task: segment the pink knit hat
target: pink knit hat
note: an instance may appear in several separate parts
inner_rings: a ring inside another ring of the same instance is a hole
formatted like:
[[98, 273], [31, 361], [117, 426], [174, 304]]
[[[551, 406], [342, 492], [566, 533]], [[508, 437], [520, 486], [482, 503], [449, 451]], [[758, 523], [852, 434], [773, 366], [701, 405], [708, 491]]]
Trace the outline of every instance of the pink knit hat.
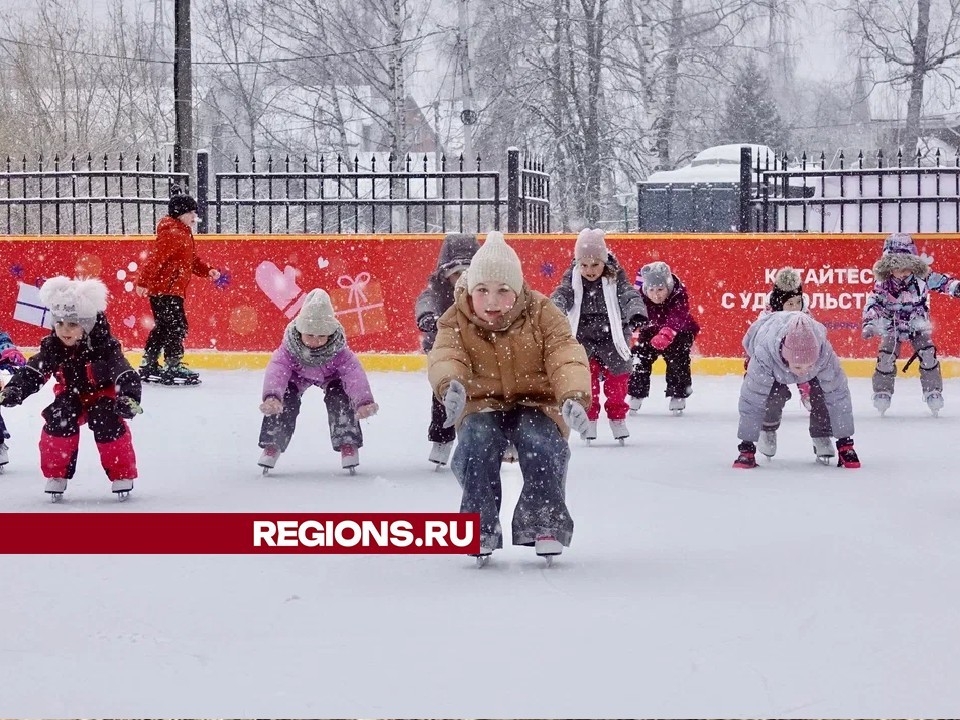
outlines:
[[814, 322], [808, 314], [797, 311], [789, 314], [793, 316], [787, 321], [787, 330], [782, 347], [782, 355], [787, 364], [798, 365], [810, 365], [815, 363], [819, 357], [821, 348], [821, 342], [815, 331]]
[[592, 229], [586, 228], [581, 230], [576, 241], [574, 254], [577, 261], [579, 261], [590, 258], [597, 259], [605, 263], [608, 256], [608, 250], [605, 243], [605, 232], [601, 229]]

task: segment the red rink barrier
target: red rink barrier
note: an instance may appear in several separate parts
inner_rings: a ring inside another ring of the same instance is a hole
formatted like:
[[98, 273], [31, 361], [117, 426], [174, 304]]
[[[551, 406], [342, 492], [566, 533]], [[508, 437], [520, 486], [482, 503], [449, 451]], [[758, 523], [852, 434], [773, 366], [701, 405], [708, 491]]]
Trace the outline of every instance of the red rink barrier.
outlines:
[[[191, 284], [186, 307], [190, 325], [187, 346], [189, 350], [268, 351], [277, 347], [285, 325], [295, 314], [304, 293], [317, 286], [328, 290], [354, 350], [361, 352], [417, 353], [420, 339], [413, 320], [413, 305], [436, 261], [442, 235], [382, 236], [262, 236], [250, 237], [206, 235], [196, 238], [199, 255], [224, 273], [216, 284], [198, 276]], [[831, 341], [841, 357], [873, 358], [877, 341], [863, 341], [859, 334], [862, 305], [873, 284], [871, 269], [881, 251], [883, 235], [610, 235], [607, 243], [632, 279], [640, 265], [653, 260], [666, 260], [689, 288], [692, 309], [703, 327], [693, 354], [706, 357], [738, 357], [743, 332], [757, 316], [776, 270], [786, 264], [801, 269], [805, 292], [815, 317], [826, 324]], [[58, 274], [82, 274], [102, 277], [113, 295], [108, 313], [115, 334], [127, 349], [142, 348], [152, 323], [148, 302], [133, 293], [133, 281], [152, 237], [63, 237], [6, 237], [0, 244], [0, 325], [21, 345], [35, 347], [46, 331], [36, 325], [43, 311], [31, 307], [30, 296], [42, 279]], [[574, 235], [508, 236], [521, 258], [528, 283], [539, 291], [551, 293], [572, 260]], [[935, 339], [941, 356], [960, 357], [960, 305], [950, 306], [954, 299], [932, 294]], [[960, 274], [960, 235], [915, 235], [920, 250], [934, 257], [937, 271]]]
[[477, 554], [480, 548], [479, 515], [450, 513], [406, 513], [300, 514], [248, 513], [186, 514], [112, 512], [87, 514], [42, 513], [0, 514], [0, 554], [404, 554]]

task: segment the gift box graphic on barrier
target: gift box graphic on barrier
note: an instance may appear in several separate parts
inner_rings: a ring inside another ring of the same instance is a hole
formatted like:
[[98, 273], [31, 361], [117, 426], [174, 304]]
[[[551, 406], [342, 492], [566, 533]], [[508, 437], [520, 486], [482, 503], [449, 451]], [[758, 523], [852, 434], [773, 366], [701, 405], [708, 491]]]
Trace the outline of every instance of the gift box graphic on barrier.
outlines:
[[336, 316], [343, 326], [347, 337], [384, 332], [388, 328], [380, 282], [372, 279], [369, 272], [364, 271], [353, 277], [344, 274], [337, 279], [338, 287], [329, 292], [335, 311]]
[[53, 325], [52, 319], [49, 309], [42, 304], [37, 286], [19, 282], [16, 303], [13, 315], [13, 319], [37, 326], [52, 329]]

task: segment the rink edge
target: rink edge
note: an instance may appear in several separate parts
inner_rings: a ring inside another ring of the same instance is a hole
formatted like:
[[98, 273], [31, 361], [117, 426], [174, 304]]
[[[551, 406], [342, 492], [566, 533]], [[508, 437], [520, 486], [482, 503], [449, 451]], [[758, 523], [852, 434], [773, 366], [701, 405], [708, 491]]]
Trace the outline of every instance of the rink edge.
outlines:
[[[184, 360], [189, 366], [197, 370], [261, 370], [266, 367], [272, 353], [258, 352], [188, 352]], [[367, 371], [392, 372], [422, 371], [426, 369], [426, 355], [420, 354], [358, 353], [361, 363]], [[691, 365], [692, 373], [700, 375], [720, 375], [743, 374], [743, 358], [694, 358]], [[840, 359], [843, 368], [849, 377], [871, 377], [875, 366], [875, 359]], [[960, 359], [941, 359], [942, 375], [946, 378], [960, 377]], [[127, 357], [133, 365], [139, 364], [141, 356], [140, 352], [127, 352]], [[664, 374], [665, 368], [662, 360], [658, 360], [653, 367], [654, 374]], [[914, 362], [906, 376], [918, 376], [919, 363]], [[904, 363], [902, 359], [897, 365], [902, 369]]]

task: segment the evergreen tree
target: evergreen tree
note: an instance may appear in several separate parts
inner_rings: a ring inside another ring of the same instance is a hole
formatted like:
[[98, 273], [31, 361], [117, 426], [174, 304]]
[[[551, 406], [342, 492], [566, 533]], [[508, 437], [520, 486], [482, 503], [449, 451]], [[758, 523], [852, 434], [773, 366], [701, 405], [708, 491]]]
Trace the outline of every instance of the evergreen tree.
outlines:
[[786, 151], [789, 140], [789, 132], [780, 116], [769, 80], [759, 68], [754, 58], [749, 56], [736, 78], [727, 100], [720, 130], [720, 139], [722, 143], [751, 143], [767, 145], [778, 151]]

